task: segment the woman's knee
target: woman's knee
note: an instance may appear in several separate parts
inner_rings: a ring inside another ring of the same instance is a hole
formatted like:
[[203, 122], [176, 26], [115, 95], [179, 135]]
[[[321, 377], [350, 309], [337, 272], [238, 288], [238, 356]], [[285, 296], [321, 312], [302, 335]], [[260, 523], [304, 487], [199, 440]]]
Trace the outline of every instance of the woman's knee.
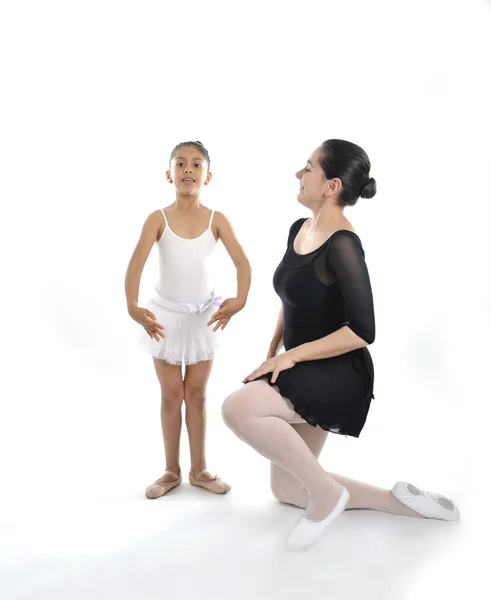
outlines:
[[223, 402], [221, 411], [224, 422], [229, 426], [235, 425], [245, 416], [247, 405], [247, 394], [243, 392], [245, 388], [243, 387], [229, 394]]

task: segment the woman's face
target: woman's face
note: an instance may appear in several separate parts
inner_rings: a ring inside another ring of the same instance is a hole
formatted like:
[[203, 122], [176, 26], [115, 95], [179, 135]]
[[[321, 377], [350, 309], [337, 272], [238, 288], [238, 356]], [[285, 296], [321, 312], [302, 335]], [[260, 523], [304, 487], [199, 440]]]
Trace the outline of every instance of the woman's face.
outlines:
[[317, 148], [311, 155], [307, 161], [306, 165], [303, 169], [296, 173], [296, 177], [300, 180], [300, 188], [297, 199], [303, 206], [311, 206], [322, 201], [328, 186], [328, 181], [325, 177], [324, 173], [319, 161], [323, 149]]
[[178, 192], [185, 195], [194, 195], [200, 192], [202, 186], [207, 184], [211, 178], [211, 174], [208, 170], [207, 162], [198, 149], [193, 146], [184, 146], [179, 148], [171, 162], [171, 167], [167, 174], [167, 179], [174, 184]]

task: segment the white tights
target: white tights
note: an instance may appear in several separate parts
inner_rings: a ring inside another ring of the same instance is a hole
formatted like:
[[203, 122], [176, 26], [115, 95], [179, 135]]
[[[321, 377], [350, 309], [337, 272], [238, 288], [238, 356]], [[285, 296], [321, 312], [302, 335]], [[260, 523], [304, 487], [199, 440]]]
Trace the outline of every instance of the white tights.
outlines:
[[305, 517], [314, 520], [322, 520], [329, 515], [339, 499], [344, 485], [350, 496], [346, 509], [373, 509], [400, 515], [420, 517], [420, 515], [396, 499], [390, 490], [380, 488], [325, 471], [317, 460], [327, 438], [327, 432], [318, 427], [314, 427], [304, 421], [295, 411], [290, 401], [281, 396], [276, 386], [271, 386], [262, 379], [245, 385], [228, 396], [224, 402], [222, 412], [225, 423], [238, 437], [271, 461], [271, 485], [274, 496], [280, 501], [306, 509]]

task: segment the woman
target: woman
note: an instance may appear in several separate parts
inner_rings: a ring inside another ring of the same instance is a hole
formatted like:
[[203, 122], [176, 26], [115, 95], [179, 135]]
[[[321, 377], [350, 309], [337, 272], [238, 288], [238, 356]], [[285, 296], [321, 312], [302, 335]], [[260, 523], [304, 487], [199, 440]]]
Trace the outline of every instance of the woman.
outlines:
[[[273, 493], [278, 500], [306, 509], [305, 514], [289, 540], [290, 548], [305, 548], [315, 543], [326, 529], [344, 509], [369, 508], [409, 516], [458, 520], [459, 511], [455, 504], [445, 497], [420, 490], [411, 484], [399, 482], [389, 491], [323, 471], [318, 459], [329, 432], [358, 437], [364, 425], [373, 396], [374, 370], [367, 346], [375, 340], [375, 326], [371, 285], [361, 242], [344, 213], [344, 207], [355, 205], [359, 197], [370, 198], [376, 194], [376, 182], [370, 175], [370, 162], [364, 150], [351, 142], [329, 139], [313, 152], [305, 167], [295, 175], [300, 181], [299, 202], [312, 211], [312, 219], [298, 219], [290, 228], [287, 250], [274, 275], [273, 285], [282, 302], [277, 325], [266, 361], [244, 380], [245, 385], [227, 397], [222, 408], [224, 420], [237, 436], [271, 461], [271, 481]], [[283, 342], [286, 352], [276, 355]]]

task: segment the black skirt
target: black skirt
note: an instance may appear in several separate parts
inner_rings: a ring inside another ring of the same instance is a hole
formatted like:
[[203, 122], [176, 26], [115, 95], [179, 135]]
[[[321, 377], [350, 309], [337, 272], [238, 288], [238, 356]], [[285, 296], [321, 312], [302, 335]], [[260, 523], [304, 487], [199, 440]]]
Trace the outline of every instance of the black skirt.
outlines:
[[[280, 372], [274, 385], [278, 386], [281, 395], [289, 399], [297, 412], [305, 421], [313, 426], [319, 426], [326, 431], [355, 437], [359, 437], [364, 426], [373, 396], [374, 372], [372, 360], [367, 348], [330, 358], [298, 363], [293, 367]], [[263, 377], [271, 385], [272, 372]]]

